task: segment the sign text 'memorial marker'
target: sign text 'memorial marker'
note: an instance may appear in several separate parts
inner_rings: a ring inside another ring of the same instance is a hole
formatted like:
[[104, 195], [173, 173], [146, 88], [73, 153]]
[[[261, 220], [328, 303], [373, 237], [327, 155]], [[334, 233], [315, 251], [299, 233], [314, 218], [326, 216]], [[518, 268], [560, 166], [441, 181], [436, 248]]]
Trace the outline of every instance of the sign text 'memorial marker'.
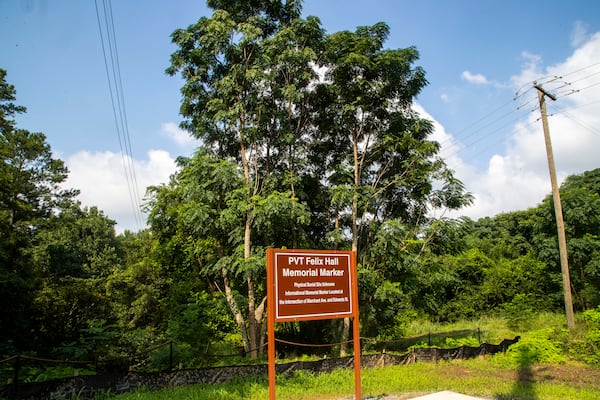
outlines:
[[356, 264], [355, 252], [340, 251], [267, 249], [268, 339], [269, 377], [269, 400], [275, 400], [275, 347], [274, 326], [276, 322], [282, 322], [342, 318], [353, 318], [355, 387], [356, 399], [361, 399], [360, 370], [360, 350]]

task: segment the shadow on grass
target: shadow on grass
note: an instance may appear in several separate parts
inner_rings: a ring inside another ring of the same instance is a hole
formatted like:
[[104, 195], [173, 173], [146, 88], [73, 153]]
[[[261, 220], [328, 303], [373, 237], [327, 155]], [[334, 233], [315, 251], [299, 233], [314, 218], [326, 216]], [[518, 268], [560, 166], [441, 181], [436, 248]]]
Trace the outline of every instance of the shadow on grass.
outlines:
[[495, 396], [495, 399], [500, 400], [537, 400], [538, 398], [535, 391], [535, 375], [532, 366], [532, 359], [523, 353], [519, 353], [518, 366], [516, 380], [510, 393], [506, 394], [500, 394]]

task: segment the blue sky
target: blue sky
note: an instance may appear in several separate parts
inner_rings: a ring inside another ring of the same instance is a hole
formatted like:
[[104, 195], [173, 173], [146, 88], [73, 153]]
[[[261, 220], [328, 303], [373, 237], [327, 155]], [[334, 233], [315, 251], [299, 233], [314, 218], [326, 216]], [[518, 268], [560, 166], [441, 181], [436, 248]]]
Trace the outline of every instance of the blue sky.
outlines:
[[[329, 33], [384, 21], [391, 27], [387, 48], [417, 47], [421, 57], [418, 64], [426, 71], [429, 84], [417, 98], [416, 107], [436, 124], [435, 138], [442, 143], [442, 155], [477, 199], [472, 207], [446, 216], [468, 215], [474, 218], [535, 206], [551, 191], [537, 103], [532, 83], [535, 79], [559, 96], [556, 102], [549, 102], [550, 124], [559, 179], [600, 166], [600, 2], [584, 0], [475, 1], [327, 0], [304, 0], [303, 15], [317, 15]], [[118, 223], [118, 230], [141, 228], [134, 219], [110, 97], [94, 0], [0, 0], [0, 68], [8, 70], [7, 80], [17, 88], [17, 103], [28, 107], [28, 113], [18, 118], [18, 127], [45, 133], [56, 156], [66, 161], [70, 169], [69, 186], [79, 188], [83, 205], [96, 205]], [[209, 12], [202, 0], [143, 1], [113, 0], [112, 7], [124, 99], [133, 159], [139, 192], [140, 200], [147, 186], [167, 182], [177, 156], [191, 154], [196, 144], [178, 128], [181, 80], [163, 73], [175, 48], [170, 41], [172, 31], [187, 26]]]

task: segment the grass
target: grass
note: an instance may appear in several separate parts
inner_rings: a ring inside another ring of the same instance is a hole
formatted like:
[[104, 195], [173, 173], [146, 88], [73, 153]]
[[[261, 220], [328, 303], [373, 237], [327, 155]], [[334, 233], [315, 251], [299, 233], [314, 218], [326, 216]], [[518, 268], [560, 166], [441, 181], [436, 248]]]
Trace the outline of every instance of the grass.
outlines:
[[[511, 399], [518, 400], [562, 400], [567, 399], [600, 400], [600, 369], [588, 367], [577, 363], [570, 363], [558, 366], [538, 364], [521, 366], [514, 368], [501, 367], [490, 358], [481, 359], [432, 363], [418, 363], [410, 365], [366, 369], [362, 370], [362, 388], [363, 396], [375, 396], [385, 394], [393, 394], [405, 399], [437, 391], [450, 390], [469, 395], [492, 399], [505, 400]], [[117, 400], [164, 400], [171, 399], [194, 400], [206, 399], [225, 400], [263, 400], [268, 398], [268, 388], [266, 377], [255, 377], [248, 379], [241, 379], [228, 384], [184, 386], [152, 392], [143, 390], [118, 396]], [[343, 369], [329, 374], [315, 374], [301, 371], [288, 378], [277, 377], [277, 400], [332, 400], [353, 398], [354, 390], [353, 370]]]
[[[406, 327], [407, 336], [422, 336], [432, 332], [464, 333], [472, 336], [455, 339], [469, 339], [476, 335], [481, 342], [498, 343], [503, 339], [521, 335], [522, 339], [515, 348], [520, 351], [471, 360], [447, 361], [365, 369], [361, 371], [363, 396], [379, 396], [385, 394], [394, 394], [400, 399], [406, 399], [438, 391], [449, 390], [473, 396], [497, 400], [559, 400], [567, 399], [600, 400], [600, 368], [589, 366], [563, 357], [554, 363], [545, 360], [557, 360], [552, 352], [561, 352], [560, 348], [549, 345], [560, 338], [544, 336], [546, 331], [559, 332], [564, 331], [564, 316], [550, 313], [542, 313], [527, 321], [525, 326], [509, 327], [503, 318], [483, 318], [477, 321], [466, 321], [442, 325], [416, 320]], [[156, 391], [142, 390], [117, 396], [117, 400], [165, 400], [169, 399], [196, 400], [204, 399], [227, 400], [263, 400], [268, 398], [267, 376], [235, 380], [226, 384], [185, 386]], [[326, 374], [317, 374], [299, 370], [291, 377], [277, 376], [277, 400], [328, 400], [351, 399], [354, 394], [354, 375], [352, 369], [342, 369]], [[584, 334], [584, 330], [571, 332], [571, 341]], [[586, 324], [577, 324], [582, 327]]]
[[525, 331], [537, 330], [544, 328], [560, 328], [565, 326], [566, 320], [564, 316], [560, 314], [547, 312], [543, 312], [535, 315], [535, 317], [528, 321], [526, 326], [522, 326], [518, 329], [510, 328], [509, 327], [505, 318], [484, 316], [476, 320], [462, 320], [452, 323], [439, 323], [415, 319], [406, 328], [406, 336], [414, 336], [425, 335], [431, 332], [435, 332], [470, 331], [475, 332], [479, 329], [482, 342], [493, 343], [498, 343], [505, 339], [511, 339]]
[[[421, 343], [415, 345], [422, 346], [431, 340], [433, 346], [458, 345], [476, 342], [499, 343], [502, 339], [522, 336], [521, 340], [505, 353], [471, 360], [456, 360], [362, 369], [362, 392], [364, 397], [391, 394], [396, 395], [398, 399], [407, 399], [438, 391], [449, 390], [473, 396], [497, 400], [559, 400], [567, 399], [600, 400], [600, 368], [587, 365], [579, 361], [583, 360], [582, 344], [589, 326], [579, 317], [576, 329], [570, 332], [565, 329], [565, 319], [561, 314], [544, 313], [533, 316], [520, 325], [510, 324], [503, 318], [482, 318], [476, 321], [462, 321], [451, 324], [439, 324], [423, 321], [413, 321], [404, 328], [407, 336], [420, 337]], [[97, 399], [126, 400], [168, 400], [172, 399], [193, 400], [209, 399], [222, 400], [263, 400], [268, 398], [267, 376], [256, 376], [236, 379], [232, 382], [221, 384], [204, 384], [174, 387], [156, 391], [144, 389], [116, 396], [109, 393]], [[277, 376], [277, 400], [348, 400], [354, 397], [354, 374], [352, 369], [340, 369], [328, 374], [318, 374], [305, 371], [297, 371], [290, 377]], [[436, 335], [433, 339], [428, 336], [430, 332], [448, 332], [448, 339], [443, 335]], [[302, 355], [303, 360], [314, 358]]]

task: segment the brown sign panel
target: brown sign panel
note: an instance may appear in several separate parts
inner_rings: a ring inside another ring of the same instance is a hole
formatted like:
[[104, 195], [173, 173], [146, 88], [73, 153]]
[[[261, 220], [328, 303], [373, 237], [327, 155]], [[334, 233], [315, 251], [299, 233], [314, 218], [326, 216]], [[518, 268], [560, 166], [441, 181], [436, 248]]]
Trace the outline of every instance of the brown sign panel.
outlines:
[[[360, 338], [358, 304], [358, 293], [356, 272], [356, 256], [354, 252], [317, 250], [293, 250], [267, 249], [268, 347], [268, 358], [269, 400], [276, 400], [275, 335], [275, 322], [282, 322], [300, 320], [311, 320], [353, 317], [353, 338]], [[354, 340], [355, 399], [361, 399], [360, 360], [360, 340]]]
[[274, 250], [274, 269], [273, 274], [275, 290], [275, 321], [308, 320], [340, 318], [353, 316], [353, 305], [352, 298], [355, 294], [352, 283], [351, 252], [327, 251]]

